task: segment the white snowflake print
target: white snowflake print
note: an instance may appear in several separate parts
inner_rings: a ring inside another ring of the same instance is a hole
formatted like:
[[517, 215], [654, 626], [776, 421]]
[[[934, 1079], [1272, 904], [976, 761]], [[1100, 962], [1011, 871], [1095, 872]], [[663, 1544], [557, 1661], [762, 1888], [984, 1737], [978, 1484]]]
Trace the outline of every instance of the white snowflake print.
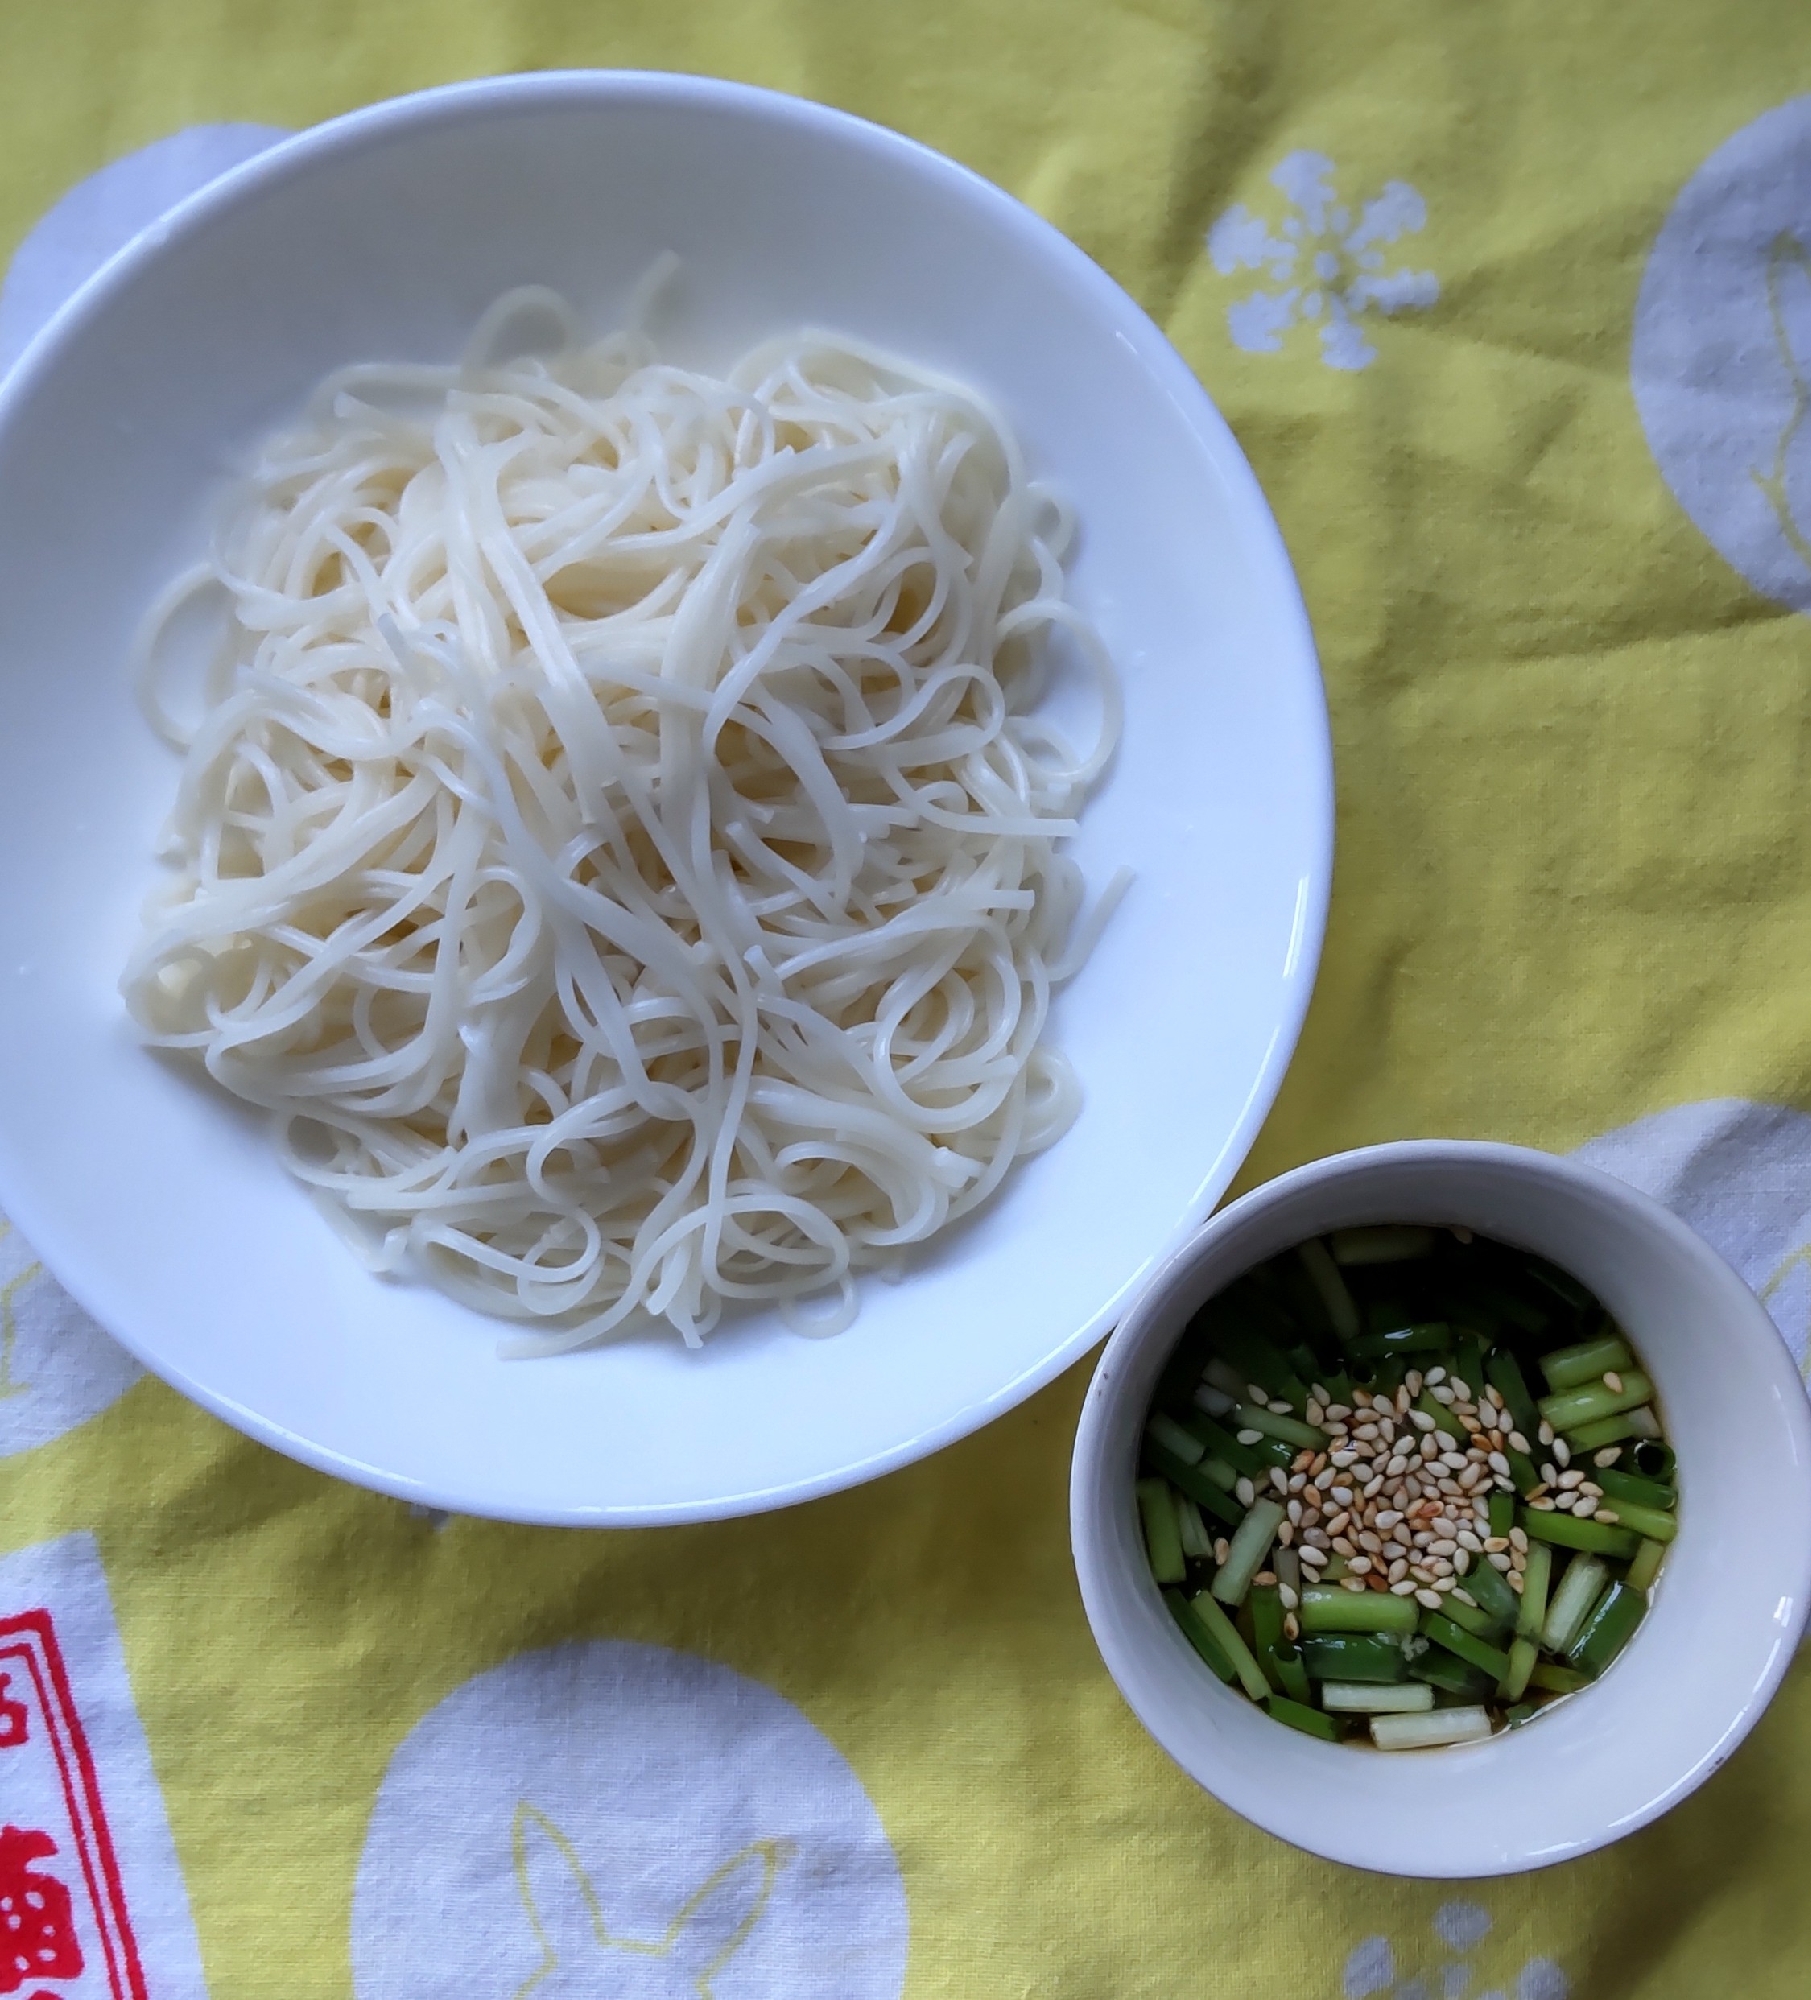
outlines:
[[1234, 204], [1210, 229], [1205, 244], [1216, 271], [1228, 276], [1242, 270], [1261, 270], [1282, 289], [1259, 289], [1228, 307], [1227, 324], [1234, 345], [1251, 352], [1279, 352], [1284, 334], [1297, 324], [1318, 326], [1323, 364], [1349, 372], [1367, 367], [1377, 356], [1360, 322], [1366, 313], [1388, 315], [1431, 308], [1439, 298], [1439, 282], [1431, 270], [1387, 269], [1386, 248], [1425, 228], [1428, 210], [1418, 190], [1403, 181], [1391, 181], [1354, 216], [1336, 193], [1334, 161], [1317, 153], [1296, 150], [1284, 158], [1269, 177], [1290, 205], [1278, 232], [1242, 204]]
[[1492, 1928], [1492, 1917], [1479, 1904], [1454, 1900], [1439, 1907], [1432, 1920], [1433, 1933], [1443, 1951], [1444, 1962], [1432, 1969], [1420, 1971], [1398, 1982], [1398, 1955], [1389, 1938], [1379, 1935], [1364, 1938], [1348, 1955], [1342, 1975], [1342, 2000], [1371, 2000], [1371, 1996], [1390, 1996], [1390, 2000], [1568, 2000], [1571, 1985], [1557, 1963], [1545, 1957], [1531, 1958], [1522, 1965], [1510, 1990], [1497, 1987], [1472, 1995], [1473, 1968], [1464, 1955], [1482, 1943]]

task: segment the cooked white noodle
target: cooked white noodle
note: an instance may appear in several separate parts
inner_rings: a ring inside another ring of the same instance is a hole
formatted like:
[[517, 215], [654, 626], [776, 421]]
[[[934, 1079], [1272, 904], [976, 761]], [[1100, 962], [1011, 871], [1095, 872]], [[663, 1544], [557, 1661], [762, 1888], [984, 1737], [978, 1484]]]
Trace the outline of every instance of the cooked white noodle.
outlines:
[[[580, 348], [565, 302], [537, 290], [498, 302], [459, 369], [354, 367], [323, 384], [301, 425], [272, 440], [228, 513], [214, 556], [159, 599], [140, 647], [146, 709], [187, 754], [167, 842], [180, 879], [152, 908], [122, 988], [146, 1041], [195, 1054], [226, 1090], [273, 1113], [287, 1160], [381, 1270], [412, 1269], [482, 1310], [548, 1323], [537, 1352], [662, 1318], [695, 1344], [732, 1300], [775, 1300], [802, 1331], [836, 1331], [855, 1313], [855, 1283], [985, 1201], [1013, 1161], [1062, 1134], [1080, 1104], [1070, 1068], [1039, 1040], [1084, 894], [1078, 870], [1057, 848], [1118, 734], [1117, 682], [1099, 641], [1062, 596], [1068, 513], [1029, 479], [1005, 426], [968, 391], [835, 339], [801, 336], [762, 346], [721, 380], [660, 363], [638, 334]], [[227, 610], [199, 724], [185, 730], [159, 691], [167, 625], [207, 592]], [[1091, 747], [1073, 752], [1035, 711], [1053, 626], [1094, 675], [1101, 719]], [[528, 322], [567, 340], [558, 353], [494, 361], [505, 334]]]

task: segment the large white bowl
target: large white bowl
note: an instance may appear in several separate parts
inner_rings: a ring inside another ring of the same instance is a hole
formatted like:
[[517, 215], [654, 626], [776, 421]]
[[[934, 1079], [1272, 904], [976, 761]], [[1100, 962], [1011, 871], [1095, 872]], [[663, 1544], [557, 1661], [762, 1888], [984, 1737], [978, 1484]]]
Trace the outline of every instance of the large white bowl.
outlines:
[[[1380, 1871], [1428, 1877], [1478, 1877], [1534, 1868], [1584, 1853], [1633, 1831], [1682, 1799], [1733, 1753], [1778, 1686], [1804, 1628], [1811, 1595], [1811, 1409], [1783, 1341], [1753, 1294], [1705, 1242], [1650, 1198], [1596, 1170], [1531, 1150], [1478, 1142], [1421, 1141], [1380, 1146], [1314, 1162], [1233, 1202], [1165, 1265], [1113, 1334], [1091, 1384], [1075, 1446], [1071, 1487], [1073, 1549], [1087, 1614], [1108, 1668], [1145, 1727], [1192, 1778], [1256, 1824], [1326, 1858]], [[1545, 1256], [1588, 1285], [1626, 1330], [1653, 1379], [1679, 1463], [1679, 1527], [1642, 1626], [1602, 1681], [1524, 1727], [1474, 1745], [1399, 1754], [1324, 1743], [1278, 1724], [1203, 1668], [1162, 1604], [1143, 1549], [1132, 1490], [1140, 1436], [1158, 1376], [1190, 1315], [1243, 1271], [1314, 1234], [1386, 1220], [1462, 1225]]]
[[[155, 1371], [229, 1420], [307, 1462], [396, 1493], [452, 1508], [545, 1522], [622, 1523], [728, 1516], [836, 1489], [910, 1461], [1007, 1410], [1084, 1351], [1229, 1181], [1271, 1101], [1300, 1028], [1322, 932], [1331, 863], [1331, 759], [1312, 641], [1282, 543], [1241, 452], [1187, 369], [1135, 304], [1074, 246], [999, 190], [903, 138], [807, 103], [697, 78], [575, 73], [491, 80], [378, 106], [301, 135], [229, 174], [134, 242], [47, 327], [0, 397], [0, 1200], [69, 1289]], [[278, 1166], [254, 1123], [195, 1079], [134, 1046], [116, 992], [176, 769], [135, 713], [124, 666], [133, 626], [160, 583], [201, 551], [217, 486], [326, 371], [355, 359], [451, 359], [484, 306], [506, 286], [550, 282], [607, 331], [639, 275], [666, 249], [684, 260], [671, 337], [686, 359], [722, 364], [755, 338], [806, 322], [864, 337], [968, 379], [1004, 406], [1037, 471], [1069, 491], [1084, 525], [1074, 584], [1121, 664], [1129, 710], [1123, 754], [1089, 813], [1078, 852], [1096, 880], [1128, 863], [1137, 883], [1054, 1022], [1088, 1093], [1078, 1127], [898, 1287], [870, 1286], [854, 1331], [813, 1342], [761, 1320], [723, 1330], [701, 1355], [648, 1339], [551, 1362], [499, 1362], [496, 1326], [426, 1291], [365, 1276]]]

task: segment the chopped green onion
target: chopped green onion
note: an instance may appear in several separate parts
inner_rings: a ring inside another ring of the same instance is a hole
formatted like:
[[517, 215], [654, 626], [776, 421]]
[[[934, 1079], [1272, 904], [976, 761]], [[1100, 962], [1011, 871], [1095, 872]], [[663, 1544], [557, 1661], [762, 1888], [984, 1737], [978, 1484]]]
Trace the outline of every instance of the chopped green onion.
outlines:
[[1237, 1527], [1244, 1518], [1244, 1512], [1202, 1468], [1187, 1464], [1147, 1438], [1143, 1450], [1143, 1459], [1147, 1465], [1228, 1527]]
[[1567, 1433], [1630, 1410], [1649, 1401], [1654, 1387], [1643, 1371], [1631, 1369], [1616, 1376], [1621, 1386], [1615, 1390], [1603, 1381], [1540, 1398], [1537, 1404], [1541, 1417], [1557, 1431]]
[[1505, 1455], [1510, 1465], [1512, 1482], [1517, 1493], [1524, 1497], [1534, 1492], [1542, 1483], [1540, 1475], [1531, 1458], [1511, 1447], [1506, 1447]]
[[1439, 1709], [1423, 1714], [1385, 1715], [1375, 1717], [1371, 1724], [1372, 1740], [1378, 1749], [1399, 1750], [1445, 1746], [1487, 1739], [1492, 1733], [1488, 1712], [1482, 1705]]
[[1628, 1419], [1632, 1427], [1631, 1434], [1638, 1439], [1660, 1441], [1662, 1434], [1658, 1418], [1651, 1407], [1643, 1406], [1628, 1412]]
[[1413, 1599], [1371, 1590], [1356, 1592], [1339, 1586], [1311, 1585], [1304, 1587], [1298, 1617], [1304, 1633], [1360, 1632], [1379, 1633], [1408, 1633], [1414, 1631], [1420, 1613]]
[[1637, 1420], [1643, 1413], [1639, 1411], [1627, 1411], [1600, 1421], [1575, 1427], [1567, 1432], [1569, 1444], [1575, 1453], [1588, 1452], [1641, 1435]]
[[1482, 1610], [1495, 1619], [1502, 1630], [1513, 1627], [1519, 1616], [1519, 1599], [1501, 1574], [1486, 1560], [1479, 1560], [1464, 1576], [1463, 1585]]
[[1212, 1558], [1213, 1539], [1203, 1520], [1197, 1504], [1186, 1495], [1179, 1492], [1174, 1495], [1179, 1540], [1185, 1557], [1196, 1559]]
[[1514, 1427], [1522, 1436], [1532, 1442], [1538, 1429], [1539, 1418], [1535, 1404], [1516, 1357], [1506, 1350], [1498, 1349], [1486, 1362], [1486, 1377], [1502, 1397]]
[[1388, 1684], [1402, 1681], [1407, 1673], [1407, 1661], [1402, 1646], [1395, 1637], [1358, 1634], [1305, 1638], [1299, 1648], [1303, 1664], [1312, 1680]]
[[1164, 1601], [1176, 1623], [1197, 1654], [1218, 1678], [1229, 1685], [1236, 1678], [1232, 1664], [1189, 1602], [1178, 1589], [1171, 1587], [1162, 1591]]
[[1629, 1565], [1626, 1580], [1631, 1588], [1646, 1591], [1652, 1587], [1666, 1553], [1666, 1545], [1656, 1541], [1644, 1540]]
[[1589, 1684], [1589, 1676], [1577, 1670], [1551, 1662], [1543, 1661], [1536, 1665], [1530, 1676], [1530, 1686], [1557, 1694], [1576, 1693]]
[[1207, 1591], [1199, 1591], [1189, 1601], [1189, 1608], [1221, 1650], [1247, 1694], [1255, 1701], [1264, 1701], [1271, 1692], [1270, 1686], [1252, 1653], [1219, 1602]]
[[1154, 1412], [1146, 1426], [1146, 1437], [1186, 1463], [1192, 1465], [1198, 1463], [1204, 1455], [1206, 1448], [1202, 1440], [1173, 1419], [1161, 1412]]
[[1636, 1373], [1633, 1354], [1619, 1335], [1610, 1335], [1556, 1350], [1542, 1357], [1540, 1365], [1551, 1392], [1565, 1392], [1599, 1380], [1606, 1372], [1621, 1371]]
[[1208, 1361], [1203, 1371], [1203, 1381], [1228, 1398], [1229, 1408], [1248, 1396], [1248, 1380], [1224, 1358], [1215, 1354]]
[[1213, 1581], [1212, 1593], [1221, 1603], [1237, 1605], [1242, 1602], [1254, 1576], [1261, 1567], [1284, 1517], [1284, 1508], [1273, 1500], [1257, 1499], [1232, 1537], [1228, 1555]]
[[1529, 1275], [1552, 1292], [1576, 1312], [1587, 1311], [1596, 1304], [1593, 1295], [1567, 1272], [1530, 1253], [1522, 1260]]
[[1322, 1707], [1328, 1711], [1350, 1713], [1409, 1713], [1430, 1710], [1434, 1705], [1434, 1689], [1428, 1683], [1412, 1681], [1389, 1685], [1327, 1681], [1320, 1688]]
[[1588, 1475], [1601, 1489], [1606, 1503], [1615, 1509], [1625, 1500], [1642, 1506], [1670, 1512], [1676, 1505], [1677, 1491], [1672, 1485], [1612, 1468], [1593, 1468]]
[[1637, 1550], [1639, 1536], [1619, 1525], [1607, 1525], [1591, 1517], [1581, 1520], [1566, 1512], [1524, 1508], [1520, 1523], [1530, 1537], [1568, 1548], [1585, 1550], [1619, 1559], [1631, 1559]]
[[1590, 1678], [1597, 1678], [1623, 1649], [1646, 1613], [1645, 1593], [1614, 1581], [1599, 1599], [1567, 1650], [1568, 1663]]
[[1187, 1572], [1170, 1488], [1163, 1479], [1139, 1480], [1135, 1489], [1152, 1576], [1160, 1585], [1180, 1583]]
[[1494, 1692], [1495, 1679], [1439, 1648], [1430, 1646], [1426, 1654], [1409, 1662], [1408, 1671], [1412, 1678], [1428, 1683], [1443, 1693], [1464, 1700], [1488, 1700]]
[[1337, 1722], [1313, 1708], [1281, 1696], [1271, 1695], [1265, 1704], [1272, 1718], [1304, 1733], [1335, 1744], [1342, 1740], [1342, 1732]]
[[1282, 1604], [1276, 1586], [1255, 1586], [1247, 1598], [1253, 1629], [1253, 1652], [1273, 1690], [1297, 1701], [1311, 1705], [1313, 1697], [1309, 1679], [1296, 1648], [1286, 1639]]
[[1367, 1334], [1350, 1343], [1351, 1354], [1361, 1359], [1383, 1361], [1396, 1356], [1443, 1354], [1450, 1346], [1451, 1328], [1444, 1322], [1422, 1322], [1393, 1326], [1379, 1332]]
[[1611, 1507], [1620, 1526], [1647, 1540], [1670, 1544], [1679, 1529], [1676, 1517], [1671, 1513], [1617, 1498]]
[[1580, 1553], [1571, 1560], [1552, 1594], [1540, 1634], [1542, 1646], [1550, 1652], [1563, 1653], [1588, 1615], [1609, 1575], [1607, 1565], [1595, 1556]]
[[1437, 1428], [1463, 1448], [1470, 1442], [1464, 1426], [1448, 1405], [1442, 1403], [1425, 1387], [1413, 1406], [1432, 1419]]
[[1506, 1538], [1514, 1524], [1516, 1508], [1515, 1495], [1498, 1488], [1492, 1490], [1487, 1503], [1489, 1534], [1492, 1539]]
[[1343, 1277], [1323, 1242], [1315, 1237], [1297, 1247], [1297, 1255], [1325, 1306], [1335, 1334], [1343, 1341], [1349, 1341], [1359, 1334], [1361, 1325], [1357, 1308]]
[[1436, 1233], [1430, 1226], [1385, 1224], [1336, 1230], [1330, 1238], [1331, 1255], [1336, 1264], [1349, 1267], [1394, 1263], [1421, 1259], [1431, 1255], [1436, 1245]]
[[1645, 1476], [1658, 1480], [1671, 1480], [1676, 1472], [1676, 1459], [1672, 1448], [1660, 1438], [1644, 1437], [1631, 1448], [1636, 1471]]
[[1509, 1650], [1507, 1671], [1498, 1684], [1496, 1691], [1498, 1699], [1508, 1702], [1517, 1702], [1527, 1690], [1530, 1676], [1539, 1658], [1539, 1645], [1537, 1639], [1527, 1636], [1519, 1636], [1513, 1642]]
[[1455, 1624], [1487, 1641], [1496, 1637], [1506, 1629], [1506, 1620], [1474, 1603], [1469, 1603], [1449, 1593], [1443, 1600], [1443, 1611]]
[[1461, 1627], [1443, 1614], [1429, 1611], [1423, 1613], [1418, 1624], [1419, 1631], [1437, 1645], [1498, 1681], [1507, 1675], [1509, 1664], [1508, 1656]]
[[1520, 1702], [1507, 1709], [1504, 1720], [1510, 1729], [1517, 1728], [1538, 1716], [1547, 1704], [1539, 1701]]
[[1238, 1429], [1251, 1429], [1300, 1448], [1325, 1449], [1330, 1441], [1325, 1432], [1298, 1419], [1255, 1407], [1248, 1403], [1241, 1403], [1233, 1413], [1232, 1420]]
[[1267, 1478], [1269, 1461], [1252, 1448], [1239, 1444], [1233, 1432], [1215, 1419], [1204, 1414], [1197, 1414], [1188, 1420], [1186, 1427], [1208, 1452], [1234, 1468], [1235, 1472], [1259, 1481]]
[[1542, 1634], [1548, 1606], [1554, 1550], [1549, 1545], [1535, 1540], [1528, 1548], [1515, 1630], [1518, 1637], [1538, 1640]]
[[1305, 1408], [1307, 1397], [1306, 1388], [1274, 1344], [1262, 1334], [1241, 1326], [1216, 1326], [1214, 1340], [1219, 1353], [1244, 1376], [1238, 1393], [1244, 1395], [1244, 1383], [1254, 1383], [1264, 1388], [1271, 1397], [1288, 1402], [1298, 1410]]

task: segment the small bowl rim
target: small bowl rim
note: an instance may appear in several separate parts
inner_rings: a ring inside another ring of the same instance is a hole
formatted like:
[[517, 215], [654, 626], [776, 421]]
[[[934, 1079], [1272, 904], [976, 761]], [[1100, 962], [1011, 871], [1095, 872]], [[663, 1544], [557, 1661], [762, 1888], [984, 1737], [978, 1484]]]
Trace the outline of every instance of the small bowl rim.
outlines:
[[[1798, 1467], [1811, 1467], [1811, 1403], [1779, 1331], [1752, 1291], [1716, 1249], [1673, 1212], [1640, 1190], [1576, 1159], [1502, 1141], [1437, 1139], [1400, 1140], [1351, 1149], [1308, 1161], [1248, 1191], [1214, 1215], [1163, 1263], [1130, 1306], [1101, 1353], [1079, 1418], [1071, 1462], [1070, 1511], [1072, 1555], [1088, 1624], [1106, 1669], [1140, 1725], [1193, 1783], [1263, 1830], [1324, 1859], [1382, 1874], [1428, 1879], [1465, 1879], [1538, 1869], [1594, 1851], [1646, 1825], [1681, 1801], [1727, 1760], [1760, 1718], [1791, 1664], [1811, 1610], [1811, 1479], [1800, 1478], [1806, 1502], [1793, 1535], [1780, 1537], [1773, 1564], [1790, 1585], [1791, 1599], [1779, 1599], [1780, 1639], [1707, 1752], [1665, 1777], [1640, 1808], [1534, 1852], [1479, 1860], [1450, 1849], [1417, 1865], [1378, 1856], [1378, 1841], [1352, 1837], [1345, 1815], [1333, 1811], [1310, 1823], [1295, 1808], [1276, 1809], [1241, 1781], [1221, 1787], [1211, 1751], [1180, 1740], [1183, 1733], [1148, 1712], [1141, 1670], [1150, 1648], [1127, 1638], [1109, 1614], [1109, 1593], [1115, 1586], [1099, 1532], [1120, 1470], [1107, 1464], [1108, 1431], [1124, 1405], [1127, 1362], [1160, 1343], [1168, 1350], [1193, 1304], [1177, 1304], [1212, 1248], [1315, 1189], [1324, 1192], [1393, 1168], [1441, 1166], [1536, 1176], [1553, 1189], [1622, 1209], [1726, 1291], [1759, 1387], [1783, 1395], [1779, 1408], [1795, 1442]], [[1216, 1289], [1275, 1251], [1263, 1251], [1214, 1276]], [[1345, 1756], [1364, 1753], [1316, 1743], [1309, 1748]], [[1139, 1584], [1157, 1601], [1156, 1586], [1141, 1576]], [[1278, 1723], [1279, 1747], [1293, 1735]]]

